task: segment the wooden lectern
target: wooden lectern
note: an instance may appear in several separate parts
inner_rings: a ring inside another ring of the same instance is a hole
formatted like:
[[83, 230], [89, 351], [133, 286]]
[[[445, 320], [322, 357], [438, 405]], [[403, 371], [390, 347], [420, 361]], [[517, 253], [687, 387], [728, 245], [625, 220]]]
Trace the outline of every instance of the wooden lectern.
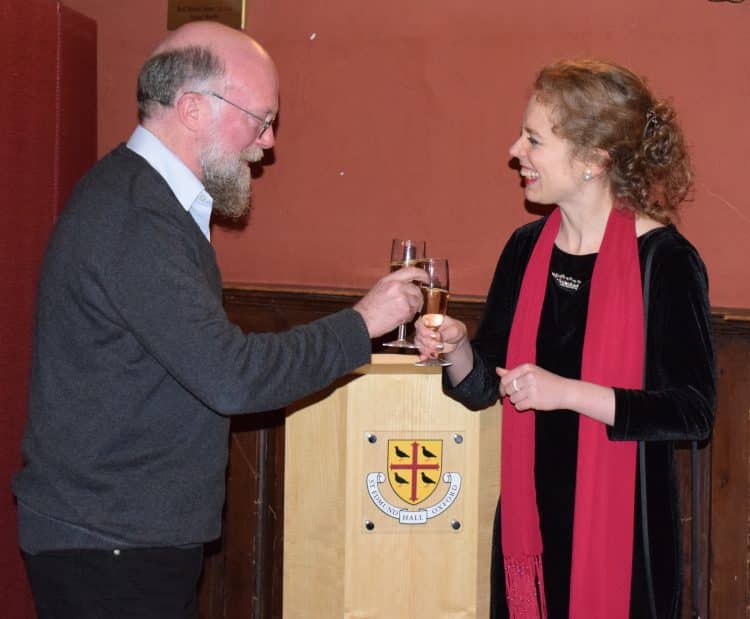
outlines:
[[329, 391], [295, 405], [286, 421], [283, 609], [285, 619], [444, 618], [488, 617], [489, 611], [489, 585], [492, 524], [499, 491], [499, 406], [474, 413], [442, 394], [440, 369], [414, 367], [414, 355], [373, 355], [373, 362], [335, 384]]

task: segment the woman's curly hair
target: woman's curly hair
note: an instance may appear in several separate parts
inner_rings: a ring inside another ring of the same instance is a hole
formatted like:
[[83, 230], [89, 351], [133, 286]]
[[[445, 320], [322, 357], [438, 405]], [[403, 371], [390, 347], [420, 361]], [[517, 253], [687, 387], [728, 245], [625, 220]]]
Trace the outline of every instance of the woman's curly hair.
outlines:
[[606, 169], [615, 195], [631, 207], [663, 223], [668, 223], [674, 219], [676, 210], [691, 190], [693, 175], [689, 157], [674, 110], [669, 103], [654, 97], [643, 80], [624, 67], [591, 59], [559, 61], [542, 69], [535, 81], [534, 92], [538, 100], [552, 110], [553, 129], [556, 134], [572, 143], [574, 156], [591, 160], [601, 159], [602, 150], [607, 154], [602, 163]]

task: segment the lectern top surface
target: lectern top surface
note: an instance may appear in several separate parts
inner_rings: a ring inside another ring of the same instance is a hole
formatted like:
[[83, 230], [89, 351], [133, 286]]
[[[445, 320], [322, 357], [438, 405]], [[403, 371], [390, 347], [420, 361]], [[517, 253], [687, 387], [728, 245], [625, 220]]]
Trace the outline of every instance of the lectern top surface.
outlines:
[[382, 353], [371, 355], [371, 362], [356, 369], [353, 373], [360, 374], [438, 374], [442, 371], [440, 367], [418, 367], [414, 365], [418, 358], [415, 354], [388, 354]]

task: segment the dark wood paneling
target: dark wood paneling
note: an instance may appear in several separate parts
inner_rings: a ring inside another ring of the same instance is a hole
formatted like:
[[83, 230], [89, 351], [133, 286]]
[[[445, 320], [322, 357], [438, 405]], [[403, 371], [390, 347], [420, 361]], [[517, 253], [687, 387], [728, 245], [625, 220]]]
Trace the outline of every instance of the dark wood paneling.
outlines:
[[[207, 558], [201, 590], [202, 617], [206, 619], [272, 619], [281, 618], [283, 535], [283, 411], [279, 411], [233, 419], [230, 447], [224, 537]], [[702, 617], [746, 617], [750, 574], [749, 515], [748, 414], [750, 410], [750, 311], [714, 310], [719, 377], [719, 402], [713, 442], [700, 450], [699, 468], [700, 488], [700, 553], [698, 586]], [[361, 295], [358, 291], [236, 286], [225, 288], [225, 307], [229, 318], [247, 332], [279, 331], [352, 306]], [[690, 617], [690, 465], [690, 449], [680, 448], [677, 457], [683, 508], [686, 588], [683, 617]], [[467, 323], [470, 334], [475, 333], [483, 308], [483, 298], [458, 296], [451, 299], [451, 314]], [[390, 339], [395, 334], [388, 334], [378, 341]], [[377, 341], [372, 348], [379, 350]]]
[[227, 572], [224, 586], [226, 619], [245, 619], [249, 617], [281, 617], [283, 533], [283, 478], [284, 454], [283, 411], [249, 416], [233, 420], [231, 437], [227, 503], [225, 517], [224, 555]]
[[747, 616], [749, 574], [748, 569], [749, 548], [748, 543], [748, 494], [750, 490], [748, 466], [748, 450], [750, 439], [748, 431], [748, 414], [750, 410], [750, 336], [746, 333], [738, 333], [734, 328], [717, 331], [719, 393], [717, 418], [713, 442], [711, 503], [712, 519], [710, 553], [711, 560], [710, 601], [711, 615], [718, 618]]

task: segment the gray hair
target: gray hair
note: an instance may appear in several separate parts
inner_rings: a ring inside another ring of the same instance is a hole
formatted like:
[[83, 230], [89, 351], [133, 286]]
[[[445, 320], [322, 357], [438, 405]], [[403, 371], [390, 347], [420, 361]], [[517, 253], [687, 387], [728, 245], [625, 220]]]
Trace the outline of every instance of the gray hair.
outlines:
[[223, 77], [225, 70], [223, 62], [208, 48], [199, 46], [189, 46], [177, 49], [168, 50], [153, 56], [146, 61], [139, 73], [137, 87], [137, 98], [140, 121], [148, 119], [154, 111], [154, 104], [171, 107], [179, 90], [186, 88], [199, 88], [207, 81]]

